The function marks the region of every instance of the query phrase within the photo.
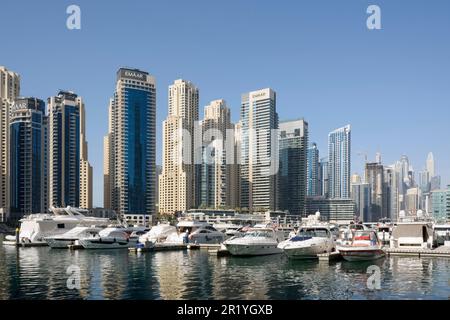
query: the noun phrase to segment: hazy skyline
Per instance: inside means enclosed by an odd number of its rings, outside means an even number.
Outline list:
[[[417,172],[425,168],[428,152],[433,152],[436,163],[436,173],[442,175],[442,187],[450,182],[449,158],[450,116],[450,45],[447,40],[450,29],[450,2],[445,0],[427,1],[290,1],[237,1],[217,2],[202,0],[193,2],[173,1],[54,1],[38,2],[3,0],[0,4],[2,15],[0,22],[0,64],[21,75],[21,95],[45,99],[56,94],[59,89],[72,90],[84,98],[86,106],[86,123],[89,159],[94,168],[94,205],[103,206],[103,136],[107,133],[109,100],[115,91],[116,71],[123,66],[138,68],[156,77],[157,97],[157,163],[161,164],[161,145],[162,123],[167,114],[167,88],[175,79],[182,78],[193,82],[200,89],[200,118],[203,119],[203,109],[210,101],[224,98],[230,107],[233,122],[238,121],[242,93],[268,87],[277,91],[277,110],[281,120],[304,118],[309,122],[310,142],[317,142],[321,158],[326,157],[328,132],[348,124],[352,126],[352,172],[362,173],[365,153],[374,161],[376,152],[381,152],[383,164],[392,164],[406,153]],[[366,27],[367,7],[371,4],[379,4],[382,14],[382,30],[369,31]],[[82,14],[82,30],[66,29],[66,7],[71,4],[80,5]]]

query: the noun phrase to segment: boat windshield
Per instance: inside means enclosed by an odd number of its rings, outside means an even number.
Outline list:
[[[244,237],[248,238],[253,237],[260,237],[269,238],[271,237],[271,233],[268,231],[250,231],[245,234]]]
[[[327,238],[328,236],[328,230],[324,229],[302,229],[298,232],[297,236],[304,237],[318,237]]]

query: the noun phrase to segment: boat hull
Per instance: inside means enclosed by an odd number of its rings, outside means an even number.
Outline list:
[[[278,254],[282,253],[282,249],[279,249],[276,244],[255,244],[251,245],[247,244],[225,244],[226,249],[230,252],[231,255],[240,256],[256,256],[269,255]]]
[[[75,241],[76,240],[70,239],[45,239],[45,240],[50,248],[51,247],[53,249],[67,249],[69,245],[73,245]]]
[[[385,256],[385,252],[381,249],[377,248],[373,249],[366,248],[368,249],[352,248],[338,248],[339,252],[343,258],[347,261],[365,261],[376,260],[381,258]]]
[[[129,241],[121,239],[115,239],[117,240],[111,239],[102,239],[96,238],[98,239],[81,239],[78,241],[81,246],[86,249],[126,249],[131,247],[135,247],[137,243],[137,240],[129,240]]]

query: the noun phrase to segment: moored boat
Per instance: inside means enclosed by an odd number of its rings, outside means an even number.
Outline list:
[[[385,256],[385,252],[382,247],[382,245],[377,236],[377,233],[373,230],[357,230],[354,234],[353,238],[349,244],[345,245],[338,245],[337,249],[343,258],[348,261],[364,261],[375,260],[381,258]]]

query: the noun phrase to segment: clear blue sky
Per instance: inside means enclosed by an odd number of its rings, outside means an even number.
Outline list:
[[[102,149],[103,137],[107,131],[108,101],[114,91],[116,70],[122,66],[136,67],[150,72],[157,80],[158,163],[161,162],[161,124],[167,113],[167,87],[174,79],[183,78],[193,81],[200,89],[201,115],[204,107],[211,99],[225,98],[231,107],[233,120],[238,121],[241,93],[265,87],[272,87],[277,91],[279,119],[305,117],[310,126],[310,140],[318,143],[322,156],[326,155],[327,133],[333,129],[348,124],[352,124],[353,172],[361,172],[364,158],[356,153],[366,151],[373,160],[377,151],[382,153],[384,163],[390,164],[406,153],[416,170],[423,169],[428,151],[434,152],[438,171],[443,177],[443,184],[450,183],[450,0],[406,0],[384,1],[349,0],[267,1],[261,0],[129,1],[73,1],[54,0],[40,1],[0,0],[0,64],[22,75],[22,95],[46,98],[57,93],[58,89],[72,90],[85,98],[90,161],[94,167],[94,205],[102,206]],[[366,10],[369,4],[378,4],[382,11],[382,31],[369,31],[366,27]],[[82,9],[82,29],[73,31],[66,29],[66,7],[77,3]]]

